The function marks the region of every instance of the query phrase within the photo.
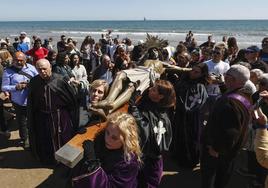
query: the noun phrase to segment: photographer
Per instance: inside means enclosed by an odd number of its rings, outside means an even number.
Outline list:
[[[206,65],[207,63],[209,74],[211,77],[211,83],[207,86],[207,90],[208,94],[212,99],[222,94],[219,86],[220,86],[223,81],[223,75],[227,72],[230,67],[228,63],[222,61],[223,53],[224,53],[223,49],[219,47],[215,47],[213,51],[212,52],[212,59],[208,61],[205,62]]]
[[[256,131],[255,144],[255,149],[257,161],[259,162],[259,164],[268,169],[268,132],[267,130],[268,126],[267,117],[259,107],[257,110],[255,110],[254,116],[257,123],[257,124],[255,127]],[[260,93],[260,96],[263,97],[265,103],[268,104],[268,92],[266,91],[264,91]],[[266,188],[268,187],[268,180],[266,176],[265,187]]]
[[[26,63],[26,56],[21,52],[16,52],[13,59],[12,66],[5,69],[3,73],[2,82],[2,91],[11,93],[11,100],[15,108],[16,117],[19,127],[19,133],[21,140],[22,138],[22,143],[25,148],[29,147],[28,134],[28,130],[26,124],[26,117],[27,113],[26,109],[27,103],[28,89],[27,87],[29,82],[31,78],[38,74],[34,66],[31,65]]]

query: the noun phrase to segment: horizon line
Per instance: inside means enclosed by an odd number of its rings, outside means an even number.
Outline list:
[[[142,19],[130,19],[122,20],[118,19],[110,20],[95,20],[79,19],[71,20],[73,19],[67,20],[68,19],[56,20],[0,20],[0,22],[52,22],[67,21],[65,22],[72,21],[108,21],[145,21],[143,22],[152,21],[268,21],[268,18],[259,18],[239,19],[147,19],[146,17],[146,20]]]

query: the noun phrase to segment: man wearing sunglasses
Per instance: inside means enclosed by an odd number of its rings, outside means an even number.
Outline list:
[[[265,61],[263,62],[268,63],[268,37],[264,37],[262,41],[262,48],[260,52],[260,60]]]
[[[245,54],[245,58],[246,58],[248,63],[251,65],[251,69],[259,69],[263,71],[264,73],[268,73],[268,65],[264,62],[259,59],[259,55],[260,49],[256,46],[250,46],[246,49]]]
[[[29,148],[28,132],[27,123],[27,108],[28,84],[31,78],[37,75],[38,73],[36,69],[33,65],[26,63],[26,57],[24,53],[20,52],[16,52],[13,59],[11,67],[6,68],[3,73],[2,82],[2,91],[11,93],[11,100],[15,109],[16,117],[17,122],[19,126],[19,133],[21,140],[21,144],[22,144],[24,148]]]
[[[211,78],[211,82],[207,87],[207,91],[209,96],[215,97],[221,94],[221,92],[219,86],[223,81],[223,76],[227,71],[230,67],[229,64],[223,61],[222,62],[223,52],[224,52],[223,49],[217,46],[216,46],[212,52],[212,59],[209,60],[204,63],[207,64],[209,73]]]

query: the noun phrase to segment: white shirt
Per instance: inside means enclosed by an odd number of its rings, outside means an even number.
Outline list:
[[[87,80],[87,73],[85,68],[83,64],[82,66],[81,64],[78,66],[80,67],[76,66],[72,69],[73,74],[75,75],[75,79],[79,81],[86,80]]]
[[[23,42],[27,43],[27,44],[30,50],[31,48],[31,42],[30,38],[26,36],[23,40]]]
[[[219,63],[214,63],[212,59],[205,62],[203,63],[207,64],[208,68],[208,70],[209,74],[222,75],[223,75],[227,72],[230,67],[231,66],[227,63],[223,61],[217,62]],[[209,84],[207,87],[207,92],[209,96],[216,96],[220,94],[221,94],[220,89],[218,84]]]

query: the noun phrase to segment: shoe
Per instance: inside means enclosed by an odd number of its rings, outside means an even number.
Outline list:
[[[235,172],[238,172],[236,173],[242,176],[247,177],[255,178],[256,176],[257,175],[253,174],[246,169],[242,168],[239,169]]]
[[[24,148],[25,150],[29,148],[30,148],[29,140],[27,138],[26,140],[22,140],[19,142],[19,146]]]

